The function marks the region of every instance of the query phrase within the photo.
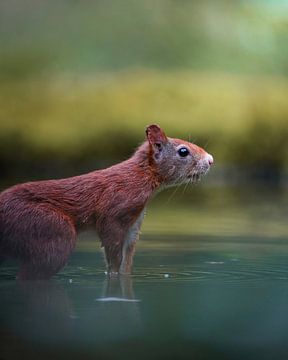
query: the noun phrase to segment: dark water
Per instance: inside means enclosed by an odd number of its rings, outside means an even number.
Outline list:
[[[226,201],[224,213],[217,204],[218,211],[213,211],[213,204],[208,204],[203,217],[193,217],[193,223],[187,220],[194,208],[187,211],[187,206],[170,210],[176,214],[167,223],[168,235],[153,234],[155,220],[155,229],[163,225],[156,206],[147,219],[137,250],[133,276],[109,279],[105,274],[102,256],[97,242],[91,242],[90,235],[84,236],[67,267],[51,281],[20,284],[15,281],[16,266],[13,262],[4,264],[0,269],[0,359],[151,359],[288,359],[288,241],[286,201],[281,195],[281,200],[272,202],[270,197],[266,200],[257,201],[252,197],[250,206],[241,207],[240,202],[233,208],[230,200]],[[185,234],[179,235],[174,231],[184,218],[186,223]],[[200,228],[205,230],[207,234],[201,234]],[[197,214],[202,212],[198,206]],[[196,225],[199,219],[199,230]]]

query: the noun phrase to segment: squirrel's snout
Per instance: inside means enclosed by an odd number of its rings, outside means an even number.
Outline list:
[[[207,160],[210,166],[214,163],[214,160],[212,155],[208,154],[207,156]]]
[[[209,171],[210,167],[214,162],[213,156],[207,153],[206,152],[199,161],[197,166],[199,174],[205,175],[203,174],[205,174]]]
[[[206,154],[203,160],[207,163],[207,165],[211,166],[214,162],[213,156],[207,153]]]

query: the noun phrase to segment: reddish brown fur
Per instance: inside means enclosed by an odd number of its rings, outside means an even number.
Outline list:
[[[75,246],[77,233],[81,230],[91,226],[95,227],[105,251],[108,268],[110,272],[130,272],[137,239],[141,223],[136,222],[155,190],[162,186],[171,185],[182,182],[185,177],[194,170],[206,152],[195,145],[178,139],[169,139],[157,125],[151,125],[147,130],[147,141],[141,146],[130,159],[106,169],[95,171],[87,174],[64,179],[33,182],[17,185],[8,189],[0,194],[0,258],[11,257],[20,259],[22,264],[19,275],[19,279],[28,279],[49,278],[65,265],[71,252]],[[171,157],[174,147],[185,143],[193,153],[193,161],[185,162],[185,172],[183,160],[174,161]],[[207,168],[199,170],[205,172]]]

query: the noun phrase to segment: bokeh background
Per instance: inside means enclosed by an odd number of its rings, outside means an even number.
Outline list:
[[[19,182],[71,176],[105,167],[126,159],[144,139],[146,125],[159,123],[169,136],[192,140],[214,156],[215,165],[199,185],[163,191],[149,204],[135,258],[133,276],[115,283],[104,274],[104,263],[94,233],[83,233],[66,267],[50,282],[23,285],[14,281],[19,264],[5,262],[0,268],[0,357],[4,359],[153,359],[191,359],[230,359],[287,359],[288,349],[288,140],[288,0],[0,0],[0,190]],[[121,297],[119,302],[103,302],[103,297]]]
[[[209,175],[209,184],[215,185],[264,183],[280,186],[287,182],[288,90],[288,4],[286,0],[206,0],[202,1],[172,0],[79,1],[75,0],[5,0],[0,2],[0,163],[2,187],[25,180],[64,177],[103,167],[127,158],[143,139],[145,126],[155,122],[161,125],[170,136],[189,139],[206,148],[215,157],[215,168]]]

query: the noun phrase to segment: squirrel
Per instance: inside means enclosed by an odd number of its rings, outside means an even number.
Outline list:
[[[146,139],[129,159],[107,168],[98,170],[82,175],[61,179],[29,182],[13,186],[0,193],[0,258],[3,262],[8,257],[19,259],[21,264],[17,278],[21,280],[38,279],[48,279],[64,267],[76,243],[77,234],[82,230],[93,227],[97,232],[104,250],[108,274],[127,274],[131,272],[136,240],[138,239],[141,225],[148,200],[157,192],[167,187],[198,181],[209,169],[213,162],[213,157],[204,150],[196,145],[183,140],[167,137],[162,129],[154,123],[146,128]]]

